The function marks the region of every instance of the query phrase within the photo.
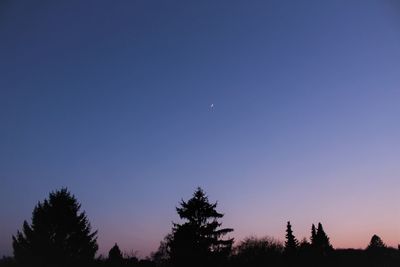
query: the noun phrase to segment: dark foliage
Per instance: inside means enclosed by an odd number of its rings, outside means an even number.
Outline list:
[[[298,242],[296,238],[293,233],[291,226],[290,221],[287,222],[286,237],[284,252],[288,255],[287,256],[291,257],[295,255],[297,251],[298,247]]]
[[[108,259],[103,259],[101,258],[97,259],[95,265],[92,267],[156,267],[156,263],[149,259],[144,259],[140,260],[133,256],[129,257],[124,257],[121,259],[117,261],[111,261]]]
[[[23,224],[22,232],[18,232],[16,236],[13,236],[13,246],[15,259],[20,265],[27,266],[81,266],[90,264],[93,260],[96,252],[98,248],[96,240],[96,236],[97,232],[91,232],[91,226],[84,212],[79,211],[81,207],[76,198],[65,189],[50,193],[49,198],[37,204],[32,213],[32,223],[28,224],[25,220]]]
[[[11,267],[16,266],[16,263],[14,258],[10,257],[2,257],[4,258],[0,259],[0,267]]]
[[[276,265],[281,261],[284,248],[282,244],[278,241],[274,239],[269,237],[259,238],[253,237],[243,239],[235,249],[231,261],[232,266],[255,266],[253,267],[272,265]]]
[[[168,234],[168,235],[164,237],[164,238],[160,243],[159,247],[158,247],[157,251],[151,254],[151,258],[156,265],[157,266],[159,267],[164,266],[168,266],[169,262],[170,254],[170,246],[173,237],[172,234]]]
[[[400,249],[389,248],[378,235],[373,235],[369,244],[365,250],[355,249],[334,249],[320,222],[317,227],[312,224],[310,241],[304,239],[299,243],[293,232],[291,223],[287,221],[286,230],[286,239],[284,244],[270,237],[260,238],[253,237],[246,238],[233,248],[233,239],[224,239],[224,236],[233,230],[229,228],[221,228],[221,224],[218,220],[224,215],[216,211],[217,203],[210,203],[204,192],[199,187],[187,202],[182,200],[176,211],[184,223],[174,225],[171,234],[167,235],[160,243],[158,250],[152,254],[150,258],[140,260],[134,256],[124,256],[116,243],[111,249],[107,258],[94,258],[97,250],[96,237],[96,232],[91,232],[90,225],[84,212],[80,212],[80,205],[75,198],[65,189],[50,193],[49,198],[37,204],[33,211],[31,224],[24,222],[22,232],[18,232],[13,238],[14,257],[3,257],[0,261],[0,267],[23,267],[27,266],[50,267],[88,266],[99,267],[177,267],[188,266],[259,267],[263,266],[276,267],[302,266],[319,267],[346,267],[361,266],[365,267],[400,266]]]
[[[329,238],[325,232],[321,223],[318,223],[318,227],[316,233],[314,237],[314,241],[313,245],[317,253],[321,256],[325,256],[330,253],[333,249],[332,244],[331,246]]]
[[[119,248],[116,242],[115,244],[110,250],[108,256],[108,263],[109,261],[110,265],[115,266],[121,265],[123,262],[124,261],[122,253]]]
[[[171,238],[169,241],[169,254],[171,263],[180,266],[196,265],[203,266],[212,262],[217,263],[223,261],[230,253],[234,239],[223,239],[223,237],[234,229],[226,228],[220,228],[221,224],[218,220],[224,215],[216,211],[217,203],[210,203],[206,195],[200,187],[194,193],[192,198],[186,202],[182,200],[179,207],[176,210],[181,219],[186,221],[182,224],[175,223],[173,229]]]
[[[378,235],[373,235],[369,244],[367,248],[367,250],[381,250],[385,248],[386,248],[386,246],[382,240]]]
[[[315,247],[317,243],[317,234],[316,229],[314,224],[312,224],[311,233],[311,237],[310,239],[312,248],[313,247]]]

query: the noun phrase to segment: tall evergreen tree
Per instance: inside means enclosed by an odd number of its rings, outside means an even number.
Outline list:
[[[298,242],[293,233],[290,221],[287,222],[286,234],[285,249],[285,253],[288,254],[293,255],[296,250],[297,250],[298,246]]]
[[[311,242],[311,246],[315,247],[316,245],[316,241],[317,237],[316,228],[314,224],[312,224],[311,232],[311,236],[310,240]]]
[[[65,188],[50,193],[48,199],[38,203],[34,209],[32,215],[32,223],[28,224],[25,220],[23,224],[22,232],[18,231],[16,236],[13,236],[13,241],[14,257],[19,264],[27,266],[81,266],[86,265],[92,261],[98,248],[96,239],[97,231],[91,233],[91,227],[85,213],[79,211],[81,207],[76,198]]]
[[[217,262],[229,254],[231,250],[233,242],[233,238],[223,240],[223,236],[233,231],[233,229],[227,228],[220,229],[221,224],[218,220],[224,215],[216,211],[217,203],[210,203],[207,196],[201,188],[197,188],[191,199],[186,202],[182,200],[179,207],[176,210],[181,219],[186,221],[182,224],[174,224],[172,236],[169,245],[170,257],[174,264],[181,266],[186,266],[203,265],[212,262]]]
[[[330,243],[329,238],[325,232],[321,223],[318,223],[318,226],[316,234],[316,240],[315,244],[319,252],[324,255],[331,251],[333,248],[331,244]]]

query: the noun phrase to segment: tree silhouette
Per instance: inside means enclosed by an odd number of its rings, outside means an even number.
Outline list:
[[[233,260],[234,266],[248,266],[257,267],[266,266],[270,266],[279,262],[281,258],[282,253],[284,249],[283,245],[278,241],[270,237],[259,238],[253,237],[248,237],[239,243],[235,248],[235,252],[233,256]]]
[[[311,245],[314,247],[316,247],[317,240],[317,236],[316,229],[314,224],[312,224],[311,233],[311,239],[310,237]]]
[[[32,222],[30,226],[25,220],[23,224],[22,232],[18,231],[16,236],[13,236],[13,242],[14,256],[17,262],[23,265],[30,266],[79,266],[86,265],[92,261],[98,248],[96,239],[97,231],[91,233],[91,226],[86,216],[85,212],[79,212],[81,206],[75,197],[69,193],[67,189],[63,189],[50,193],[48,199],[38,203],[35,207],[32,214]]]
[[[320,254],[325,255],[333,249],[332,245],[330,243],[329,238],[325,232],[321,223],[318,223],[318,227],[316,232],[315,239],[314,243],[317,250]]]
[[[151,258],[157,267],[158,266],[166,266],[168,263],[170,253],[170,249],[169,244],[171,243],[173,236],[172,238],[172,234],[167,234],[161,242],[160,240],[160,244],[157,250],[151,254]]]
[[[229,254],[233,243],[233,239],[221,239],[234,229],[226,228],[220,229],[221,223],[217,221],[224,215],[216,211],[217,203],[210,203],[207,197],[201,188],[197,188],[191,199],[186,202],[182,200],[176,210],[181,219],[187,221],[182,224],[174,224],[172,235],[169,245],[170,249],[170,258],[173,263],[180,266],[199,265],[204,265],[211,261],[216,262]]]
[[[293,255],[296,251],[298,247],[298,242],[294,235],[292,230],[291,227],[290,221],[287,222],[286,237],[285,246],[284,250],[286,254],[291,255]]]
[[[380,263],[382,263],[385,258],[386,258],[386,260],[390,258],[390,252],[391,250],[387,248],[387,247],[382,240],[378,235],[374,234],[371,239],[369,244],[367,247],[366,252],[371,262],[376,264],[376,266],[381,265],[379,266],[384,266]],[[397,264],[398,267],[398,264],[400,261]]]
[[[110,250],[108,254],[108,261],[109,261],[111,265],[119,265],[121,264],[123,260],[123,256],[116,242],[115,244]]]
[[[386,246],[382,240],[378,235],[374,234],[371,239],[369,244],[367,248],[369,250],[378,250],[386,248]]]
[[[304,238],[299,242],[298,247],[298,252],[299,256],[304,260],[305,259],[311,258],[309,257],[312,256],[312,246],[310,242],[308,242],[306,238]]]

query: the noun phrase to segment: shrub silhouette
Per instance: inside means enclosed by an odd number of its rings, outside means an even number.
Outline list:
[[[13,244],[14,256],[16,260],[20,265],[29,266],[81,266],[86,265],[93,261],[96,252],[98,248],[96,239],[97,231],[91,233],[91,226],[86,216],[85,212],[79,212],[81,206],[75,197],[69,193],[67,189],[63,189],[50,193],[48,199],[38,203],[34,209],[32,215],[32,223],[29,225],[25,220],[23,224],[22,232],[18,231],[16,236],[13,236]]]
[[[201,188],[197,188],[191,199],[186,202],[182,200],[179,207],[176,210],[181,219],[187,221],[182,224],[175,223],[173,229],[171,238],[169,242],[170,261],[177,266],[201,265],[202,266],[211,262],[219,262],[229,255],[233,243],[233,239],[221,239],[234,229],[226,228],[220,229],[221,223],[217,221],[224,215],[216,211],[217,203],[210,203],[206,195]]]
[[[233,258],[233,266],[252,266],[256,267],[261,266],[267,266],[273,264],[277,264],[281,259],[284,248],[281,242],[269,237],[260,238],[252,237],[248,237],[239,243],[235,248]]]
[[[172,234],[169,234],[164,237],[164,238],[160,243],[160,244],[157,250],[151,254],[151,258],[153,262],[154,262],[156,266],[167,266],[169,262],[170,252],[170,245],[173,237]]]

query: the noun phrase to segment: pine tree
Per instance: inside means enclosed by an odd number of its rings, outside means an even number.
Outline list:
[[[297,250],[298,246],[298,242],[294,235],[293,234],[293,230],[292,232],[290,221],[288,221],[287,224],[286,234],[285,249],[285,253],[293,255],[296,250]]]
[[[113,264],[119,264],[123,261],[123,257],[122,253],[117,244],[116,242],[115,244],[110,250],[108,254],[108,261]]]
[[[326,234],[321,223],[318,223],[318,226],[315,238],[316,240],[315,244],[319,252],[323,255],[327,254],[329,252],[333,249],[331,244],[330,243],[329,238]]]
[[[22,265],[31,266],[81,266],[86,265],[92,261],[98,248],[96,239],[97,231],[91,233],[91,226],[86,216],[85,212],[79,212],[81,206],[75,197],[69,193],[67,189],[63,189],[50,193],[48,199],[38,203],[34,209],[32,215],[32,223],[30,224],[24,221],[22,232],[18,231],[16,236],[13,236],[13,242],[14,256],[17,262]]]
[[[310,242],[311,240],[311,244],[314,248],[316,245],[316,241],[317,237],[315,225],[313,223],[312,225],[311,231],[311,235]]]
[[[386,246],[382,240],[378,235],[374,234],[371,239],[369,244],[367,248],[369,250],[380,250],[386,248]]]
[[[176,210],[181,219],[186,221],[182,224],[174,224],[172,236],[169,246],[170,257],[174,264],[187,266],[196,264],[201,265],[217,261],[230,253],[234,239],[221,239],[234,229],[226,228],[220,229],[221,224],[218,220],[224,215],[216,211],[217,203],[211,204],[202,189],[198,188],[194,193],[192,198],[186,202],[182,200],[179,207]]]

